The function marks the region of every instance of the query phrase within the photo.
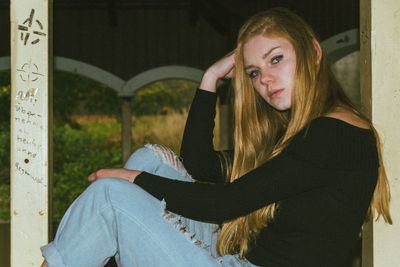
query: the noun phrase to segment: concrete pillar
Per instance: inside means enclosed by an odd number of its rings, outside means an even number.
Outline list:
[[[377,267],[400,266],[400,245],[399,241],[400,235],[400,186],[399,182],[400,174],[400,89],[399,84],[400,62],[400,0],[360,0],[360,72],[361,100],[364,110],[371,118],[380,135],[383,146],[383,158],[390,185],[392,197],[391,206],[391,214],[394,222],[393,226],[387,225],[382,221],[369,223],[365,228],[363,234],[363,267]]]
[[[51,198],[52,154],[51,150],[52,128],[52,1],[42,0],[13,0],[10,7],[11,29],[11,86],[12,90],[11,111],[11,250],[11,266],[19,267],[24,266],[39,266],[43,260],[40,251],[40,246],[48,243],[50,228],[51,210],[50,206]]]

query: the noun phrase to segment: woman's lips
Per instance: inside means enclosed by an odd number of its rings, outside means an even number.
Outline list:
[[[284,89],[278,89],[274,90],[271,90],[268,92],[268,96],[273,99],[274,98],[278,97]]]

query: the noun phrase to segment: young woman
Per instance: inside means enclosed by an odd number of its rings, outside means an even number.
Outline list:
[[[276,8],[253,16],[240,30],[236,50],[213,65],[206,71],[193,101],[188,117],[181,150],[182,162],[168,149],[155,145],[149,145],[133,154],[123,169],[101,169],[89,176],[92,185],[74,202],[63,218],[54,241],[41,249],[45,260],[43,266],[101,266],[113,255],[121,266],[344,266],[349,259],[350,253],[358,238],[364,220],[382,216],[386,222],[391,223],[389,208],[390,195],[380,151],[379,138],[370,121],[359,112],[346,96],[330,70],[326,58],[314,33],[303,20],[288,10]],[[235,83],[235,142],[233,151],[221,152],[214,151],[212,144],[216,99],[215,88],[218,79],[233,76]]]

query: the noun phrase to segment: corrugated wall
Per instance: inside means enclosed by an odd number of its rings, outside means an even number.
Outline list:
[[[114,27],[109,25],[107,10],[91,9],[73,10],[61,10],[55,11],[54,28],[55,43],[54,48],[55,55],[72,58],[86,62],[108,70],[126,79],[148,69],[164,65],[176,64],[204,68],[210,64],[214,59],[219,57],[228,51],[227,38],[216,33],[205,20],[199,20],[197,25],[189,25],[189,12],[185,9],[153,10],[149,9],[139,10],[117,10],[118,23]]]
[[[124,79],[128,79],[141,72],[158,66],[174,64],[185,65],[203,69],[233,48],[237,28],[249,15],[273,6],[284,6],[294,10],[306,19],[318,33],[322,40],[338,33],[358,26],[359,16],[359,4],[357,0],[321,1],[317,0],[292,1],[286,0],[256,0],[250,1],[232,0],[218,0],[213,3],[206,1],[209,9],[213,11],[213,16],[217,15],[217,21],[228,24],[229,32],[219,33],[204,18],[208,13],[207,8],[197,8],[190,0],[150,1],[90,1],[60,0],[54,2],[54,55],[76,59],[99,67],[109,71]],[[9,56],[9,3],[5,0],[0,0],[0,31],[1,35],[0,50],[0,56]]]

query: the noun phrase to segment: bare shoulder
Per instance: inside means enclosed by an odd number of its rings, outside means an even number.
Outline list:
[[[347,123],[360,128],[365,129],[369,129],[370,127],[369,123],[356,115],[352,112],[348,110],[339,108],[334,111],[325,115],[327,117],[329,117],[341,120]]]

